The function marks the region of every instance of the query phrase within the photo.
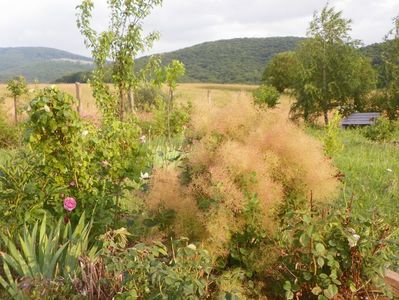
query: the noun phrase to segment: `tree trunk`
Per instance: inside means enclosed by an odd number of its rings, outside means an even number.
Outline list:
[[[122,88],[120,86],[119,91],[119,97],[120,95],[119,104],[119,119],[122,123],[124,120],[124,92]]]
[[[168,139],[170,143],[171,137],[171,123],[170,125],[171,112],[173,105],[173,96],[174,98],[173,90],[174,89],[170,88],[170,97],[167,109],[167,118],[168,126]]]
[[[130,89],[128,93],[128,100],[131,111],[132,112],[136,111],[135,110],[135,105],[134,101],[135,103],[134,95],[133,91]]]
[[[324,111],[324,121],[326,126],[329,124],[328,111]]]
[[[76,97],[78,101],[78,105],[77,110],[79,114],[80,116],[81,114],[81,108],[82,104],[81,102],[81,98],[80,83],[78,82],[75,83],[76,89]]]
[[[324,106],[327,107],[328,107],[327,93],[327,79],[326,60],[326,43],[324,40],[323,45],[323,96]],[[324,117],[325,125],[327,126],[329,121],[328,118],[328,110],[324,110],[323,113],[324,113]]]
[[[303,115],[305,123],[307,123],[309,119],[309,114],[308,109],[305,105],[304,109],[304,113]]]
[[[14,120],[16,126],[18,122],[17,107],[17,97],[18,96],[14,95]]]

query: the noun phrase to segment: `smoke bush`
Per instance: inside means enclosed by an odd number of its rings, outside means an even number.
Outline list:
[[[192,120],[192,126],[195,136],[189,152],[184,172],[159,169],[152,177],[150,184],[151,190],[147,199],[150,209],[158,214],[163,210],[173,210],[176,214],[171,228],[174,234],[186,236],[204,243],[215,257],[226,257],[232,254],[231,249],[238,245],[244,249],[259,248],[262,244],[261,240],[268,236],[272,237],[280,221],[275,216],[283,216],[289,207],[300,207],[311,194],[315,204],[332,200],[337,187],[337,182],[333,177],[335,170],[324,156],[322,145],[276,113],[266,112],[256,109],[248,97],[222,106],[203,104],[196,107]],[[240,263],[246,263],[239,256]]]

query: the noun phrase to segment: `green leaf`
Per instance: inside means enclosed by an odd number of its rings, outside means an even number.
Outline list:
[[[310,281],[312,278],[312,274],[309,272],[305,272],[303,273],[303,277],[306,281]]]
[[[322,257],[318,257],[317,259],[317,263],[321,269],[324,265],[324,259]]]
[[[310,240],[310,239],[307,233],[303,233],[300,237],[299,240],[300,244],[304,247],[305,247],[309,244]]]
[[[293,299],[294,297],[294,295],[292,291],[286,291],[285,296],[286,294],[286,299],[289,300]]]
[[[323,244],[321,243],[317,243],[315,248],[317,253],[321,255],[324,254],[325,250],[326,250]]]
[[[338,293],[338,289],[336,285],[332,284],[330,284],[327,289],[324,290],[324,295],[329,299],[331,299],[335,297]]]
[[[320,295],[318,294],[322,293],[322,289],[318,286],[317,286],[313,288],[311,292],[315,295]]]
[[[284,286],[283,284],[283,289],[287,291],[291,291],[291,283],[289,281],[285,281]]]

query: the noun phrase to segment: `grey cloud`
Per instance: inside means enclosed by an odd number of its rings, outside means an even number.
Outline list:
[[[325,0],[207,0],[164,0],[163,7],[155,9],[153,13],[145,22],[146,32],[156,30],[161,32],[161,40],[155,44],[154,48],[151,52],[162,52],[172,50],[206,41],[226,38],[245,37],[288,36],[304,36],[314,10],[320,10],[325,4]],[[13,46],[45,46],[58,48],[87,55],[89,52],[84,48],[83,39],[76,28],[75,17],[75,6],[81,1],[77,0],[1,0],[2,7],[0,14],[0,47]],[[381,41],[383,37],[392,25],[391,19],[399,13],[399,0],[330,0],[331,4],[344,11],[344,16],[353,19],[353,37],[369,43]],[[106,0],[95,0],[98,7],[95,13],[95,27],[101,29],[107,25]]]

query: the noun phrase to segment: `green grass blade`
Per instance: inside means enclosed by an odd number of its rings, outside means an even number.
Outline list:
[[[15,271],[21,276],[25,276],[30,275],[29,268],[25,260],[18,249],[17,248],[13,241],[3,235],[2,236],[3,240],[8,250],[9,254],[3,254],[3,259],[4,259],[9,256],[11,256],[15,261],[15,265],[12,265],[13,268],[16,267]]]
[[[69,243],[67,243],[62,246],[62,247],[58,249],[54,256],[52,258],[46,270],[47,273],[46,273],[43,275],[47,277],[45,278],[53,278],[55,275],[56,267],[58,260],[63,252],[66,248],[68,244]]]

